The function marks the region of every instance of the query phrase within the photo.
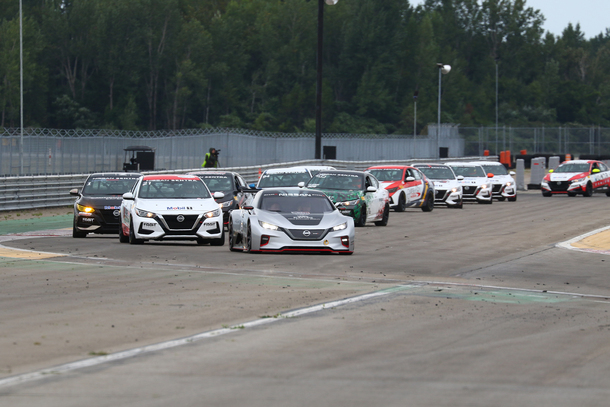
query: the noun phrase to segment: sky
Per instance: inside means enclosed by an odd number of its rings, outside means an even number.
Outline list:
[[[526,0],[526,7],[530,7],[540,10],[546,20],[543,26],[544,30],[550,32],[555,35],[560,35],[567,26],[569,22],[575,26],[578,22],[586,40],[606,32],[606,28],[610,28],[610,0]],[[415,5],[422,4],[425,0],[411,0],[411,4]]]

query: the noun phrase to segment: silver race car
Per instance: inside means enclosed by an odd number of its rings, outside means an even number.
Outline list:
[[[231,212],[229,224],[229,247],[230,251],[257,252],[285,252],[289,251],[312,252],[331,252],[351,255],[354,250],[355,231],[353,218],[341,214],[323,192],[299,188],[272,188],[259,191],[251,204]]]

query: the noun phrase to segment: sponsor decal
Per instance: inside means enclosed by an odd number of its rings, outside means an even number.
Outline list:
[[[165,209],[170,210],[191,210],[194,208],[190,207],[168,207]]]
[[[104,206],[104,209],[107,210],[111,210],[120,209],[120,206]]]
[[[205,221],[204,226],[216,226],[216,222],[206,222]]]
[[[157,225],[154,223],[149,223],[145,222],[144,221],[143,226],[148,227],[154,227]]]
[[[80,219],[82,220],[80,221],[85,222],[92,222],[90,223],[94,222],[94,218],[86,217],[84,217]]]

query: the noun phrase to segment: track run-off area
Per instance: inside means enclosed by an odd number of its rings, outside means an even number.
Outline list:
[[[389,226],[357,228],[355,253],[351,256],[308,254],[236,254],[223,247],[199,246],[192,242],[148,242],[142,245],[119,244],[118,236],[90,235],[83,239],[71,238],[71,215],[31,221],[0,221],[0,406],[282,406],[360,406],[383,405],[410,406],[601,406],[609,400],[610,340],[610,198],[600,193],[592,197],[542,196],[539,191],[520,192],[517,202],[495,202],[491,205],[465,204],[463,210],[437,207],[429,214],[413,208],[403,213],[390,212]]]

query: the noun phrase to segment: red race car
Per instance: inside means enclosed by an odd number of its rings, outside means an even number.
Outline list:
[[[390,197],[390,207],[400,213],[409,207],[416,207],[420,208],[425,212],[433,211],[435,196],[433,183],[426,178],[418,169],[410,166],[390,165],[386,166],[379,166],[369,167],[366,171],[371,173],[380,181],[381,187],[385,188],[388,192]]]
[[[543,179],[541,183],[542,196],[549,197],[555,194],[566,194],[569,196],[574,196],[581,194],[586,197],[591,197],[594,191],[605,191],[607,196],[610,196],[610,169],[604,162],[591,160],[576,160],[563,162],[556,170],[549,170],[549,172]]]

